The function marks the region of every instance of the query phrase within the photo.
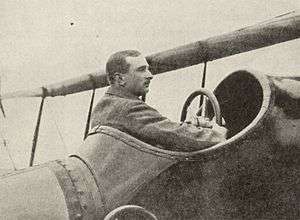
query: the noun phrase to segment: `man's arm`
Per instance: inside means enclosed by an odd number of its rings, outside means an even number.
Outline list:
[[[213,128],[198,128],[191,124],[182,123],[182,124],[174,122],[163,116],[156,110],[141,101],[134,101],[126,104],[123,108],[125,117],[121,120],[126,120],[121,124],[125,124],[127,132],[152,145],[163,145],[167,150],[188,151],[203,149],[225,140],[225,136],[224,131],[218,131]]]

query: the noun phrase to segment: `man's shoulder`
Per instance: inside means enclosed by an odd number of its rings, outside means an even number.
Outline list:
[[[115,96],[105,94],[98,102],[95,107],[96,112],[98,110],[109,108],[117,108],[122,106],[126,104],[128,101],[122,98]]]
[[[92,114],[92,127],[97,126],[95,125],[101,124],[106,125],[107,123],[110,124],[116,124],[119,119],[124,116],[130,107],[127,107],[130,100],[129,100],[119,97],[111,95],[104,95],[99,101],[94,108]]]

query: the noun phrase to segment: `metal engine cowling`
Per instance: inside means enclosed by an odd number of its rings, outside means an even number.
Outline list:
[[[127,204],[140,189],[140,188],[176,162],[170,156],[163,154],[159,154],[155,148],[124,133],[112,128],[106,127],[101,127],[98,131],[88,137],[76,155],[72,155],[65,160],[58,160],[29,168],[13,172],[5,176],[0,177],[0,219],[14,220],[19,219],[38,220],[43,219],[68,220],[83,220],[104,219],[107,214],[114,209]]]

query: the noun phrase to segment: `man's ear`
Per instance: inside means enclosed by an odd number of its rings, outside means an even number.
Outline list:
[[[125,85],[124,76],[120,73],[116,72],[115,75],[115,81],[116,81],[118,85],[123,86]]]

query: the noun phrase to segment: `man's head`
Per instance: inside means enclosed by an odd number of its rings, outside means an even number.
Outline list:
[[[141,96],[146,94],[149,90],[149,85],[151,80],[153,76],[149,70],[149,66],[145,58],[139,51],[131,50],[126,50],[124,51],[117,52],[110,56],[107,62],[106,67],[106,71],[108,75],[108,79],[111,85],[122,87],[127,91],[136,96]]]

